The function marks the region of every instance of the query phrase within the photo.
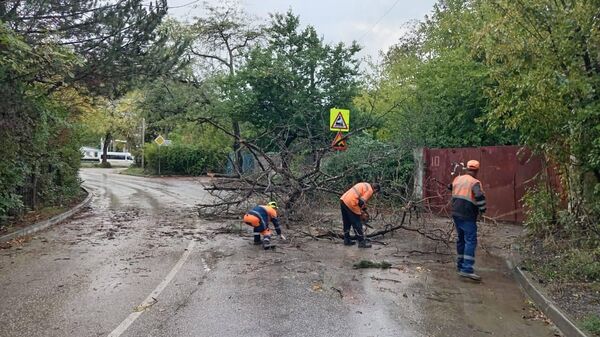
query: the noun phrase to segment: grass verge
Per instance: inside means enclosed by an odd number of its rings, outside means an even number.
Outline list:
[[[145,177],[152,176],[152,174],[147,173],[145,170],[139,167],[128,167],[128,168],[119,172],[121,174],[135,176],[141,176]]]
[[[580,322],[580,326],[585,330],[592,334],[594,336],[600,336],[600,316],[596,314],[594,314],[586,317]]]

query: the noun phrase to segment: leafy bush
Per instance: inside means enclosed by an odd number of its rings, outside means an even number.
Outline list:
[[[198,146],[177,144],[169,146],[163,146],[159,149],[158,145],[149,143],[145,147],[145,155],[146,167],[155,173],[158,173],[159,165],[160,160],[160,174],[173,174],[200,175],[209,172],[221,171],[226,162],[226,149],[221,150],[207,149]]]
[[[558,230],[557,217],[556,213],[558,196],[554,191],[551,191],[545,186],[541,184],[527,191],[523,199],[523,202],[526,218],[524,225],[528,230],[530,235],[541,237],[546,237],[551,235]]]

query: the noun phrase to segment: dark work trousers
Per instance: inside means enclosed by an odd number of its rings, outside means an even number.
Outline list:
[[[346,242],[350,241],[350,230],[352,226],[356,234],[357,240],[360,242],[364,241],[364,237],[360,215],[358,215],[353,212],[347,207],[343,201],[340,201],[343,224],[344,238]]]
[[[462,272],[469,273],[474,273],[475,253],[477,245],[477,225],[475,220],[464,220],[454,216],[453,219],[456,226],[458,236],[457,245],[457,269]]]

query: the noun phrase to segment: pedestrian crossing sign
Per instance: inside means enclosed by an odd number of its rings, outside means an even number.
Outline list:
[[[348,132],[350,127],[349,126],[349,120],[350,110],[333,108],[330,111],[330,131],[343,132]]]

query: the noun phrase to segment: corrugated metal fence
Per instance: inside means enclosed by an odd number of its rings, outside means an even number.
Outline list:
[[[530,151],[518,146],[491,146],[489,147],[467,148],[423,149],[421,153],[416,153],[421,160],[417,160],[422,172],[417,171],[418,189],[422,191],[421,195],[435,212],[446,213],[449,209],[451,194],[444,185],[450,184],[453,178],[451,174],[453,163],[465,163],[469,160],[474,159],[479,161],[481,165],[477,178],[481,181],[488,201],[488,210],[486,215],[498,220],[514,222],[523,222],[522,198],[527,188],[533,185],[537,176],[546,169],[552,180],[556,181],[553,173],[546,168],[540,157],[533,156]],[[418,179],[419,174],[422,173],[422,179]]]

